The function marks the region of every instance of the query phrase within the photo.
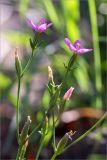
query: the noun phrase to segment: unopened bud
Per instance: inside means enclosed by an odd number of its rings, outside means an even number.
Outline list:
[[[45,121],[46,125],[48,122],[48,118],[46,114]]]
[[[73,92],[74,88],[72,87],[65,93],[64,98],[64,100],[69,100],[69,99],[71,96]]]
[[[55,92],[55,84],[53,78],[53,72],[50,66],[48,66],[48,88],[51,95],[53,95]]]
[[[50,66],[48,66],[48,80],[52,80],[53,82],[53,72]]]
[[[20,77],[22,72],[22,68],[20,58],[19,60],[18,51],[16,47],[15,54],[15,61],[16,73],[18,77]]]

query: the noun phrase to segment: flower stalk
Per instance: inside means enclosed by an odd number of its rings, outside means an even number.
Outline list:
[[[39,149],[38,149],[35,160],[38,160],[44,144],[45,137],[48,133],[48,126],[49,128],[48,124],[49,126],[48,122],[48,118],[46,114],[45,116],[45,120],[43,128],[41,128],[40,135],[41,133],[41,137]]]

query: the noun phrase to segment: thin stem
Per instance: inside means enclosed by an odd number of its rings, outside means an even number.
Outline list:
[[[32,52],[26,65],[22,72],[21,76],[21,78],[26,71],[27,71],[33,58],[34,52],[35,49],[38,45],[37,45],[40,37],[40,33],[37,33],[37,38],[35,35],[34,39],[35,47],[33,50],[32,48]],[[36,38],[36,39],[35,40],[35,38]]]
[[[38,150],[37,153],[35,160],[38,160],[42,149],[43,147],[44,140],[44,136],[42,137],[41,138],[40,145]]]
[[[55,148],[55,113],[53,108],[52,120],[53,118],[53,144]]]
[[[20,160],[20,156],[21,152],[23,146],[19,146],[18,152],[17,153],[16,160]]]
[[[26,139],[24,143],[23,142],[23,146],[29,138],[30,141],[30,139],[38,129],[40,127],[41,123],[36,126],[38,127],[35,127],[35,128]]]
[[[77,58],[77,55],[75,53],[70,59],[68,63],[66,72],[63,80],[61,86],[60,93],[60,97],[62,97],[62,93],[63,89],[66,84],[65,82],[66,82],[68,75],[68,74],[71,70]]]
[[[19,100],[20,92],[21,78],[18,78],[18,85],[17,98],[17,102],[16,115],[16,122],[17,136],[17,140],[19,144]]]
[[[59,111],[57,115],[57,120],[56,118],[55,124],[56,124],[63,110],[64,113],[65,110],[66,100],[64,100],[61,105]]]
[[[56,153],[54,153],[51,159],[51,160],[55,160],[56,156],[57,156]]]
[[[21,76],[21,78],[24,74],[28,69],[31,63],[33,56],[33,50],[31,55],[32,56],[30,56],[28,61],[25,67],[22,72]]]
[[[63,151],[64,152],[69,148],[80,141],[81,140],[86,136],[93,130],[106,118],[107,118],[107,112],[105,112],[103,116],[94,124],[91,128],[78,138],[72,143],[66,147]]]
[[[60,92],[62,93],[63,88],[65,84],[69,71],[68,67],[67,70],[65,74],[64,78],[61,85],[61,91]]]

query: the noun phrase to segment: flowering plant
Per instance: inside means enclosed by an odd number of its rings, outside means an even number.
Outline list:
[[[24,159],[26,150],[29,143],[30,138],[35,135],[35,131],[36,132],[38,133],[38,129],[40,128],[39,132],[41,136],[40,143],[40,145],[37,151],[36,150],[36,155],[35,160],[38,160],[42,150],[44,146],[44,142],[47,135],[50,130],[52,130],[52,140],[53,154],[51,160],[54,160],[57,156],[61,154],[68,149],[68,148],[76,143],[82,139],[89,133],[106,117],[107,113],[105,113],[97,123],[85,133],[72,142],[72,138],[71,138],[75,133],[75,131],[70,130],[69,132],[65,133],[65,134],[60,140],[58,143],[56,143],[55,130],[56,127],[60,118],[61,113],[65,110],[65,105],[72,95],[74,90],[74,87],[70,87],[70,89],[68,89],[68,91],[63,94],[63,90],[66,86],[66,82],[68,77],[68,74],[72,71],[73,67],[74,64],[77,59],[77,55],[83,54],[87,52],[92,51],[92,49],[89,49],[83,48],[80,40],[75,41],[73,45],[71,43],[69,39],[67,38],[64,39],[65,43],[66,43],[70,50],[74,52],[73,56],[70,59],[67,65],[64,78],[61,83],[60,85],[56,85],[54,81],[53,71],[52,70],[50,66],[48,66],[48,79],[47,88],[49,92],[50,96],[50,100],[48,108],[45,111],[44,120],[42,124],[34,125],[36,126],[33,131],[29,134],[29,129],[32,122],[30,116],[27,117],[27,120],[20,134],[19,131],[19,107],[20,93],[20,89],[22,78],[27,70],[29,69],[30,65],[35,54],[34,53],[38,47],[40,42],[40,38],[36,35],[46,31],[52,24],[52,23],[47,24],[45,19],[41,19],[39,23],[38,24],[34,24],[32,20],[28,20],[28,23],[30,26],[36,33],[33,38],[30,39],[31,53],[31,54],[24,68],[22,66],[20,59],[18,55],[18,51],[16,48],[15,55],[15,61],[16,73],[18,81],[17,103],[16,118],[17,138],[17,139],[19,146],[16,159],[19,160]],[[68,142],[69,138],[71,141],[70,145]],[[52,124],[50,124],[51,119],[52,120]]]

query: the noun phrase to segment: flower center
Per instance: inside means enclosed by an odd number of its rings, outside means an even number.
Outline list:
[[[81,48],[81,47],[80,43],[77,43],[75,47],[76,47],[77,50]]]

